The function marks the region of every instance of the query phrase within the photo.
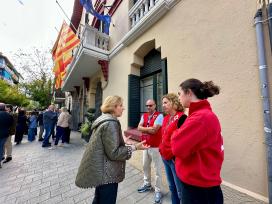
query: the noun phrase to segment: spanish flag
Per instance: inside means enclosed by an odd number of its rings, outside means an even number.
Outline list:
[[[52,54],[54,62],[54,66],[53,71],[55,74],[56,81],[55,83],[55,87],[56,89],[61,88],[61,85],[64,78],[66,74],[66,68],[71,62],[73,58],[72,54],[72,50],[81,42],[72,30],[66,23],[67,22],[63,22],[62,26],[56,41],[52,50]]]

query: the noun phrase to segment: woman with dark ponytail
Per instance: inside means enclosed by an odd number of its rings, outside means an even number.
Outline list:
[[[220,185],[222,181],[220,175],[221,167],[223,162],[224,156],[223,139],[221,133],[220,123],[216,115],[212,111],[210,104],[206,99],[219,94],[220,88],[211,81],[203,82],[197,79],[188,79],[180,84],[179,100],[184,108],[189,108],[189,112],[188,117],[180,128],[173,133],[171,143],[173,153],[175,157],[175,168],[182,185],[181,189],[182,199],[182,204],[223,204],[223,196]]]

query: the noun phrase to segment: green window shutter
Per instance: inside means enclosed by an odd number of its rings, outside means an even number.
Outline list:
[[[137,127],[140,120],[140,77],[135,75],[130,74],[129,76],[128,74],[128,127],[134,128],[132,127]]]
[[[167,68],[167,59],[165,58],[166,59],[162,59],[161,62],[162,71],[163,81],[163,93],[164,95],[168,93],[168,83]]]

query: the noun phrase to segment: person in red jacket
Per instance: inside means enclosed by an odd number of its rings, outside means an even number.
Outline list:
[[[186,117],[186,115],[184,114],[182,105],[180,103],[177,95],[173,93],[169,93],[169,94],[163,96],[162,99],[162,105],[164,112],[168,115],[165,115],[162,126],[161,130],[162,132],[162,141],[159,147],[159,150],[162,157],[165,168],[166,175],[169,187],[171,194],[171,198],[172,204],[180,204],[181,196],[181,185],[176,173],[175,169],[174,156],[172,152],[171,145],[171,138],[173,131],[177,129],[178,122],[180,118],[182,115]]]
[[[220,175],[220,173],[224,157],[223,139],[221,133],[220,123],[217,117],[213,112],[209,102],[205,99],[219,94],[220,88],[211,81],[203,82],[197,79],[188,79],[180,84],[179,99],[184,108],[189,108],[189,112],[188,117],[182,126],[173,133],[171,143],[173,153],[176,158],[175,163],[177,174],[181,181],[182,187],[182,204],[223,204],[223,196],[220,185],[222,181]]]

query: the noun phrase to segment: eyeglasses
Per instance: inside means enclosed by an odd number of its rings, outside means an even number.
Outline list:
[[[146,107],[152,107],[154,104],[150,105],[146,105]]]

